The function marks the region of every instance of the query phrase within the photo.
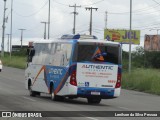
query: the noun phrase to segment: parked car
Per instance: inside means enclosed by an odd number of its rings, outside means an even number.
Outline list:
[[[0,59],[0,73],[2,70],[2,61]]]

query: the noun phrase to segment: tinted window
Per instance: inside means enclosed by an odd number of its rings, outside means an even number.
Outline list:
[[[75,47],[77,48],[76,49],[74,55],[74,61],[79,62],[86,62],[84,61],[88,62],[86,61],[91,62],[108,62],[116,64],[119,64],[121,62],[121,58],[118,56],[122,56],[120,54],[119,47],[115,46],[105,46],[89,45],[79,45]]]

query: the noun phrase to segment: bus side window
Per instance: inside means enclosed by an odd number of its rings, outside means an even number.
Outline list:
[[[72,51],[72,45],[70,44],[66,44],[62,45],[63,47],[62,46],[63,54],[62,59],[63,63],[63,66],[65,66],[69,64],[70,59]]]
[[[65,61],[64,54],[62,56],[62,66],[64,66],[65,65]]]

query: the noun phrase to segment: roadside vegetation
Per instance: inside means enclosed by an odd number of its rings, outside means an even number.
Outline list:
[[[143,51],[145,50],[141,47],[137,47],[135,51],[132,52],[132,70],[130,74],[128,72],[128,52],[123,52],[123,66],[122,83],[122,88],[127,89],[135,90],[140,91],[157,94],[160,95],[160,52],[156,51],[155,52],[151,52]]]
[[[0,59],[1,59],[4,66],[8,66],[17,68],[24,69],[26,68],[26,50],[24,49],[22,49],[18,52],[13,52],[11,57],[10,59],[10,54],[8,53],[4,53],[4,57],[1,57]]]
[[[122,85],[123,85],[122,87],[126,89],[137,90],[137,91],[141,91],[149,93],[152,93],[160,95],[160,70],[156,69],[147,69],[141,68],[137,68],[133,70],[131,74],[130,74],[127,72],[126,71],[123,75]]]
[[[128,72],[128,52],[123,51],[123,65],[122,84],[122,88],[146,92],[160,95],[160,52],[147,52],[141,47],[137,47],[137,48],[132,54],[132,70],[130,75]],[[27,68],[26,67],[26,50],[23,49],[19,52],[13,52],[12,55],[11,60],[8,53],[5,53],[5,57],[4,58],[0,58],[5,66],[9,66],[18,68],[23,69]]]
[[[23,69],[26,67],[26,63],[24,62],[26,62],[26,58],[22,56],[12,56],[10,60],[10,56],[9,55],[5,55],[5,57],[1,58],[3,65],[7,66],[14,67],[18,68]]]

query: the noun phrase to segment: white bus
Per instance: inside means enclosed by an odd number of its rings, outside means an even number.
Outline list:
[[[100,103],[101,99],[109,99],[118,97],[120,95],[121,85],[121,75],[122,71],[121,58],[122,57],[121,52],[121,44],[107,41],[93,40],[74,40],[54,40],[42,41],[33,43],[33,47],[28,49],[28,66],[25,71],[25,87],[29,90],[30,96],[40,95],[40,93],[49,93],[52,100],[61,100],[67,97],[72,99],[80,97],[87,98],[88,103]]]

